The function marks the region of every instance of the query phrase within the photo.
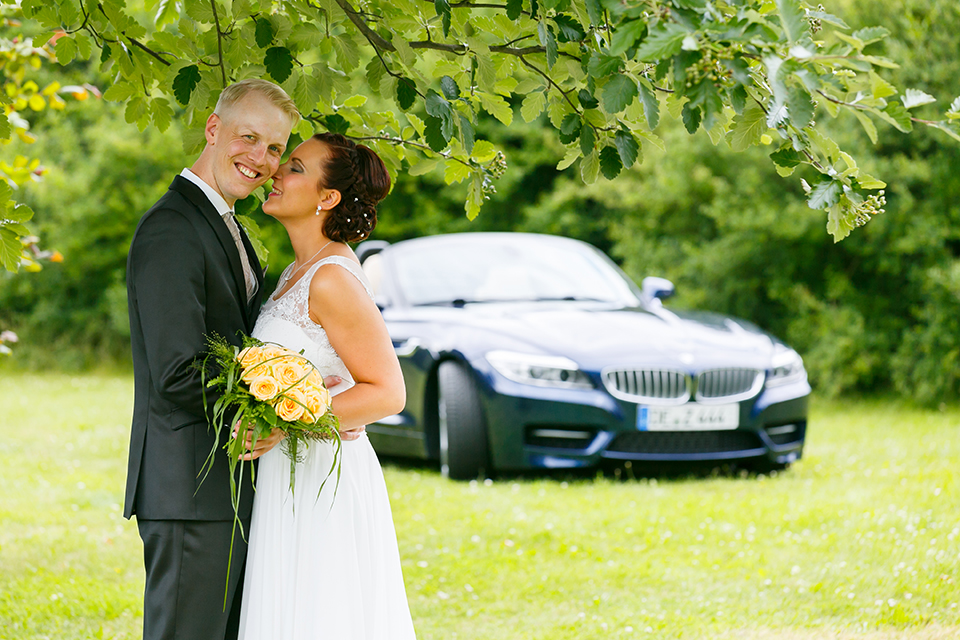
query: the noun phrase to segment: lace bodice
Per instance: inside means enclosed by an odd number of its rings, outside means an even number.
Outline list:
[[[335,264],[347,270],[359,280],[372,300],[373,293],[369,282],[359,265],[350,259],[339,256],[332,256],[318,261],[287,291],[276,300],[276,292],[268,299],[262,308],[253,333],[254,338],[267,342],[273,342],[297,352],[303,351],[304,357],[311,361],[323,376],[337,375],[344,380],[330,390],[333,396],[352,387],[354,383],[352,376],[331,344],[324,329],[309,317],[309,303],[310,283],[317,269],[324,265]],[[286,268],[281,276],[277,291],[281,290],[286,286],[293,264]]]

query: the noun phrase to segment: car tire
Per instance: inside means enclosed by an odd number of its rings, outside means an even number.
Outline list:
[[[441,471],[444,476],[456,480],[467,480],[477,478],[489,471],[489,461],[486,426],[477,388],[470,369],[464,363],[456,361],[445,361],[440,364],[438,370],[438,396],[439,444]]]

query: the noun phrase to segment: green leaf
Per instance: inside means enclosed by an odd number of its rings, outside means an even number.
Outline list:
[[[603,8],[601,5],[601,0],[585,0],[587,12],[592,24],[596,26],[603,24]]]
[[[854,108],[852,111],[859,121],[873,144],[877,144],[878,140],[878,132],[876,127],[872,120],[864,113],[860,110]]]
[[[461,137],[461,141],[467,154],[471,154],[475,143],[475,132],[472,124],[466,116],[462,114],[458,114],[459,118]]]
[[[803,88],[799,86],[790,86],[787,91],[786,103],[790,122],[797,128],[804,128],[808,126],[813,118],[814,110],[814,106],[807,91]]]
[[[623,166],[619,153],[614,147],[607,146],[601,150],[599,156],[600,170],[602,174],[606,179],[611,180],[615,178],[621,173]]]
[[[450,76],[446,75],[441,77],[440,82],[441,88],[445,97],[449,100],[454,100],[460,97],[460,90],[455,80]]]
[[[255,41],[258,47],[265,49],[273,42],[275,34],[273,25],[269,19],[263,18],[259,18],[255,20]]]
[[[681,25],[674,23],[667,23],[657,27],[654,31],[650,32],[647,38],[642,41],[636,52],[636,59],[646,62],[653,62],[674,56],[680,52],[683,39],[688,35],[688,31]]]
[[[472,154],[472,158],[478,163],[483,164],[493,160],[496,154],[496,148],[494,144],[487,140],[480,140],[475,143]]]
[[[451,104],[432,89],[430,89],[425,100],[425,106],[426,112],[430,115],[438,118],[449,117],[451,114]]]
[[[538,25],[538,33],[540,44],[545,48],[546,52],[547,65],[548,69],[552,69],[556,62],[558,54],[558,49],[556,39],[546,23],[542,21]]]
[[[261,230],[254,219],[250,216],[237,214],[235,217],[236,221],[243,227],[250,241],[261,264],[266,264],[269,256],[269,251],[263,243]],[[259,199],[252,195],[244,200],[252,200],[249,204],[251,210],[255,210],[259,204]]]
[[[7,140],[11,137],[13,130],[8,117],[1,109],[0,112],[0,140]]]
[[[446,147],[449,142],[450,137],[445,137],[443,131],[443,123],[441,119],[431,116],[427,116],[425,120],[425,125],[424,137],[426,142],[431,149],[436,152],[440,152]]]
[[[799,0],[776,0],[776,4],[781,20],[782,25],[791,44],[797,42],[804,34],[808,32],[808,25],[801,7]]]
[[[692,134],[696,132],[700,126],[702,115],[700,108],[691,106],[691,103],[687,103],[683,105],[682,114],[682,121],[688,133]]]
[[[102,99],[113,102],[123,102],[137,94],[138,88],[130,82],[120,81],[112,85],[102,94]]]
[[[610,55],[618,56],[624,53],[633,46],[647,34],[647,23],[643,20],[633,20],[619,24],[614,32],[611,44],[609,51]]]
[[[616,132],[614,142],[621,161],[624,168],[630,168],[636,161],[639,155],[640,146],[633,134],[628,131],[622,129]]]
[[[597,179],[599,171],[599,160],[598,153],[592,152],[591,154],[585,155],[580,165],[581,171],[581,177],[586,184],[593,184]]]
[[[638,91],[637,82],[623,74],[615,74],[602,89],[602,98],[604,109],[608,114],[615,114],[620,112],[627,108],[638,95]]]
[[[839,198],[842,192],[842,187],[839,182],[829,177],[825,177],[819,182],[813,186],[809,194],[807,203],[811,209],[820,210],[824,210],[837,204]]]
[[[289,49],[285,47],[272,47],[266,50],[263,62],[264,66],[271,77],[278,83],[283,83],[291,74],[293,67],[293,56]]]
[[[936,98],[922,91],[914,89],[906,89],[905,93],[901,96],[901,100],[905,109],[911,109],[915,107],[936,102]]]
[[[574,18],[568,15],[560,13],[556,15],[552,18],[558,29],[558,38],[559,42],[577,42],[583,39],[586,34],[581,24]]]
[[[408,171],[408,175],[418,176],[426,174],[433,170],[438,165],[439,161],[438,159],[424,159],[416,164],[411,166]]]
[[[61,65],[67,65],[75,59],[78,53],[76,43],[73,38],[66,36],[62,36],[56,41],[55,48],[56,61]]]
[[[470,167],[456,160],[448,159],[445,164],[444,177],[444,182],[448,185],[461,182],[469,176],[471,172]]]
[[[174,112],[168,101],[163,98],[156,98],[153,100],[152,111],[153,121],[160,132],[165,132],[171,124]]]
[[[506,14],[509,19],[515,21],[522,15],[522,0],[506,0]]]
[[[359,67],[360,59],[360,51],[353,39],[346,35],[336,36],[331,38],[337,53],[337,59],[345,72],[349,72]]]
[[[861,29],[854,32],[852,36],[864,43],[864,45],[872,43],[883,39],[890,35],[890,31],[884,27],[880,26],[875,26]]]
[[[596,140],[593,128],[589,126],[585,126],[581,128],[580,137],[580,147],[584,156],[590,155],[594,150]]]
[[[828,211],[827,230],[833,237],[835,243],[846,238],[855,227],[854,216],[851,210],[838,204],[830,207]]]
[[[468,187],[468,196],[465,205],[465,212],[468,220],[473,221],[478,215],[481,209],[484,199],[483,186],[483,182],[479,173],[475,173]]]
[[[792,146],[789,142],[769,156],[777,166],[788,168],[793,168],[803,163],[804,157],[796,150]]]
[[[7,271],[12,272],[17,272],[20,262],[22,247],[19,236],[8,229],[0,226],[0,262]]]
[[[181,105],[186,106],[189,104],[190,96],[200,81],[201,77],[199,69],[197,65],[190,65],[180,69],[175,78],[173,84],[173,90],[175,98]]]
[[[527,95],[524,99],[521,106],[521,115],[526,123],[530,123],[537,119],[543,111],[546,104],[546,95],[541,91],[536,91]]]
[[[766,124],[766,115],[760,106],[751,101],[741,114],[734,117],[729,139],[731,148],[735,151],[742,151],[751,146],[758,144],[762,135],[768,128]]]
[[[434,0],[435,7],[437,15],[441,17],[444,37],[448,37],[451,24],[451,9],[449,0]]]
[[[645,118],[651,131],[658,126],[659,120],[659,102],[653,91],[647,86],[647,82],[641,81],[638,86],[640,98],[642,102]]]
[[[396,87],[396,94],[397,102],[402,111],[406,111],[412,107],[417,97],[417,92],[416,87],[413,81],[405,77],[398,80]]]
[[[897,102],[890,102],[880,113],[887,115],[890,119],[884,118],[902,132],[907,133],[913,131],[913,124],[909,113],[904,106]]]
[[[578,93],[578,99],[581,106],[585,109],[594,109],[599,107],[599,101],[586,89],[581,89]]]
[[[501,96],[484,92],[476,92],[480,99],[482,107],[489,113],[502,123],[509,126],[512,122],[513,114],[509,104]]]
[[[346,134],[350,128],[350,123],[342,115],[334,113],[326,116],[322,118],[322,121],[327,130],[333,133]]]

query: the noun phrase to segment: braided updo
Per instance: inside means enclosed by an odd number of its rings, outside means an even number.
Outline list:
[[[383,162],[374,151],[363,145],[359,145],[340,134],[328,133],[314,134],[313,138],[325,144],[327,152],[321,168],[320,188],[339,190],[341,197],[340,202],[330,212],[324,224],[324,232],[331,240],[341,242],[356,242],[366,239],[376,226],[376,204],[387,195],[390,188],[390,177]]]

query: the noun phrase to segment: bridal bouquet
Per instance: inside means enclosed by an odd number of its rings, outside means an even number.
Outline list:
[[[225,447],[229,459],[233,501],[235,512],[239,507],[239,493],[234,472],[246,453],[246,430],[251,431],[253,443],[269,435],[274,428],[280,428],[285,434],[281,446],[290,461],[290,487],[294,490],[296,463],[303,460],[305,446],[311,441],[335,441],[337,445],[330,474],[339,469],[340,451],[339,420],[330,409],[331,398],[320,374],[312,364],[300,354],[273,343],[265,343],[248,336],[242,337],[242,347],[236,347],[221,337],[215,336],[207,339],[208,350],[201,366],[205,389],[216,388],[221,394],[208,418],[215,431],[216,441],[201,472],[205,478],[213,464],[221,434],[228,418],[244,427],[231,433]],[[207,381],[209,371],[216,371],[216,376]]]

